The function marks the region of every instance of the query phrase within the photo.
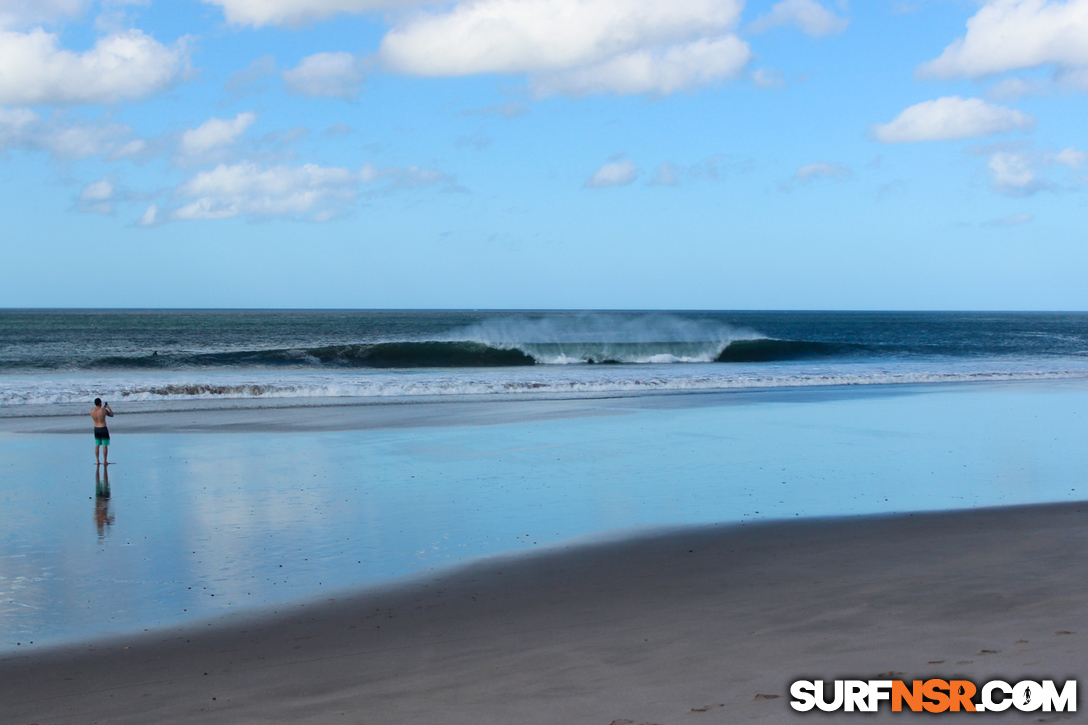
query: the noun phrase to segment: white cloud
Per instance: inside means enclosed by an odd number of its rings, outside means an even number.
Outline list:
[[[1044,188],[1048,188],[1049,184],[1037,177],[1037,164],[1030,154],[1005,151],[998,151],[991,156],[988,166],[993,187],[999,192],[1019,196],[1031,194]]]
[[[978,77],[990,74],[1051,64],[1064,68],[1078,68],[1088,66],[1088,0],[989,0],[968,20],[966,34],[949,45],[938,58],[919,66],[920,74],[938,77]]]
[[[105,178],[99,181],[89,183],[84,186],[80,195],[80,199],[84,201],[103,201],[112,199],[114,194],[114,184]]]
[[[485,73],[532,73],[531,84],[540,93],[666,93],[735,76],[750,59],[749,45],[732,34],[742,7],[742,0],[691,0],[669,4],[658,0],[476,0],[455,5],[449,11],[416,14],[393,28],[382,41],[378,55],[387,68],[404,73],[425,76],[458,76]]]
[[[183,42],[168,48],[137,29],[115,34],[100,39],[91,50],[79,54],[60,48],[57,36],[39,28],[26,33],[0,31],[0,103],[18,105],[112,103],[125,99],[142,98],[168,87],[176,81],[187,65],[187,57]]]
[[[78,211],[85,213],[95,213],[108,215],[113,213],[113,201],[115,197],[115,186],[107,177],[97,181],[86,184],[81,191],[76,207]]]
[[[175,210],[171,218],[178,220],[215,220],[235,217],[247,210],[237,204],[208,197],[202,197]]]
[[[563,71],[538,74],[531,82],[533,91],[541,96],[559,93],[576,96],[600,93],[634,94],[641,93],[665,95],[696,86],[704,86],[719,80],[735,77],[751,58],[747,44],[734,36],[725,37],[670,46],[661,51],[645,50],[614,56],[599,64]]]
[[[1057,153],[1049,156],[1049,159],[1056,163],[1068,166],[1071,168],[1076,169],[1085,164],[1088,159],[1088,154],[1071,147],[1069,147]]]
[[[122,142],[115,146],[107,155],[112,160],[124,158],[133,158],[144,155],[148,150],[148,143],[143,139],[133,139],[126,142]],[[126,130],[126,135],[132,131],[128,126],[121,126]]]
[[[773,68],[762,67],[756,70],[752,73],[752,82],[757,86],[763,88],[779,88],[784,86],[785,82],[781,71]]]
[[[630,159],[620,161],[610,162],[600,167],[583,185],[588,188],[605,188],[626,185],[632,183],[638,175],[636,166]]]
[[[850,177],[851,173],[847,167],[835,163],[825,162],[818,162],[800,167],[795,173],[793,179],[798,182],[806,182],[822,178],[826,178],[838,181],[842,181]]]
[[[208,4],[213,4],[221,7],[227,20],[232,23],[257,27],[268,25],[283,25],[295,27],[326,19],[339,13],[361,14],[389,8],[409,6],[417,4],[416,0],[202,0]]]
[[[986,90],[987,97],[997,100],[1012,100],[1026,96],[1037,95],[1042,95],[1046,93],[1048,84],[1044,81],[1036,79],[1029,79],[1010,77],[1001,80]]]
[[[180,145],[180,153],[185,157],[196,159],[205,157],[210,153],[221,150],[235,142],[256,120],[256,114],[251,112],[244,112],[229,120],[216,118],[211,118],[196,128],[185,131],[182,135]]]
[[[46,120],[30,109],[20,108],[13,109],[0,107],[0,150],[11,148],[48,152],[58,159],[66,161],[101,156],[111,159],[130,158],[143,154],[147,145],[146,141],[135,137],[134,129],[124,124],[114,123],[88,122],[63,118],[59,120]]]
[[[0,0],[0,28],[6,29],[15,28],[23,28],[42,23],[52,22],[62,18],[78,16],[88,4],[88,0]]]
[[[848,26],[849,20],[836,15],[814,0],[783,0],[774,5],[770,12],[758,17],[750,26],[750,31],[759,33],[776,27],[794,25],[810,36],[824,36],[841,32]]]
[[[266,217],[304,216],[320,208],[324,201],[354,197],[357,176],[347,169],[309,164],[300,167],[278,166],[264,168],[250,162],[227,166],[222,164],[210,171],[201,171],[177,189],[176,196],[194,200],[174,211],[173,217],[177,219],[212,219],[232,217],[244,214]]]
[[[151,227],[159,225],[161,221],[159,214],[159,209],[157,204],[150,204],[136,223],[138,226],[147,227]]]
[[[447,189],[453,191],[464,191],[464,189],[456,185],[456,180],[448,174],[437,170],[421,168],[416,166],[404,167],[378,167],[369,163],[360,170],[359,181],[364,184],[375,184],[381,182],[386,184],[388,190],[412,189],[437,184],[445,184]]]
[[[349,52],[322,52],[304,58],[296,68],[285,71],[282,75],[288,91],[310,97],[324,96],[346,98],[356,98],[365,77],[361,70],[361,62]]]
[[[910,106],[890,123],[872,126],[872,136],[882,143],[895,143],[948,140],[981,137],[1016,130],[1028,130],[1034,126],[1034,118],[1019,111],[991,104],[976,98],[963,99],[957,95],[924,102]]]
[[[362,188],[372,185],[386,191],[444,184],[451,190],[459,190],[451,176],[440,171],[415,167],[396,167],[380,168],[369,164],[358,172],[338,167],[323,167],[313,164],[298,166],[281,165],[266,167],[250,162],[229,165],[221,164],[212,170],[199,172],[175,190],[175,197],[185,201],[169,215],[175,220],[219,219],[243,216],[251,218],[301,218],[323,222],[339,214],[357,198]],[[160,213],[156,208],[155,219]]]
[[[123,124],[76,124],[68,126],[52,127],[39,137],[39,144],[56,156],[63,159],[80,159],[95,156],[105,156],[113,158],[137,155],[143,148],[142,141],[130,139],[133,129]]]
[[[651,182],[652,185],[673,186],[679,185],[679,181],[681,169],[671,162],[664,162],[657,167],[654,177]]]
[[[1088,154],[1071,147],[1055,153],[1029,148],[1000,149],[990,152],[990,157],[987,165],[992,187],[998,192],[1013,196],[1027,196],[1042,190],[1054,190],[1058,188],[1057,184],[1044,176],[1048,169],[1063,166],[1074,172],[1088,162]],[[1080,185],[1086,180],[1074,174],[1071,177],[1073,184]]]
[[[133,24],[132,13],[128,11],[131,6],[150,6],[153,0],[98,0],[97,3],[87,3],[91,5],[98,4],[97,12],[93,22],[95,28],[102,33],[114,33],[130,28]]]
[[[33,134],[34,129],[42,123],[40,117],[31,110],[23,108],[8,108],[0,107],[0,150],[14,146],[22,146],[26,144]]]

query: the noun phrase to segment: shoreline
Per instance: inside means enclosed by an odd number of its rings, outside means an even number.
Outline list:
[[[661,364],[605,366],[565,365],[501,368],[370,371],[335,370],[322,374],[303,370],[263,371],[211,370],[209,380],[192,380],[192,372],[178,371],[140,382],[139,377],[116,379],[116,373],[89,374],[64,382],[65,375],[0,375],[10,388],[0,404],[0,432],[19,428],[16,421],[81,415],[88,403],[98,396],[132,413],[178,413],[233,410],[333,409],[362,406],[462,405],[504,403],[532,403],[575,404],[586,401],[670,397],[759,394],[788,395],[795,392],[844,390],[942,387],[959,385],[1088,384],[1088,370],[1001,369],[1001,365],[985,369],[956,369],[956,365],[937,371],[925,367],[894,369],[865,365],[760,367],[708,364]],[[40,382],[52,391],[33,390]]]
[[[1076,677],[1088,667],[1088,502],[943,512],[690,527],[531,555],[490,557],[401,585],[340,592],[261,615],[237,613],[191,627],[174,627],[69,647],[0,656],[0,712],[5,722],[328,722],[343,714],[384,723],[558,723],[782,721],[796,716],[787,705],[788,682],[804,675],[826,679],[894,673],[896,678],[961,676],[977,682],[996,677]],[[875,720],[910,717],[882,711]]]
[[[109,422],[127,434],[226,432],[266,432],[272,430],[328,432],[336,431],[502,424],[614,415],[649,409],[681,409],[773,403],[799,403],[917,395],[945,391],[979,392],[1020,388],[1038,390],[1049,388],[1088,389],[1088,378],[1072,378],[962,381],[763,387],[728,389],[619,391],[612,393],[533,394],[438,396],[312,398],[218,399],[150,403],[136,401]],[[81,435],[87,433],[86,416],[89,405],[66,404],[50,406],[12,406],[0,415],[0,433]],[[270,424],[268,415],[284,413]],[[21,414],[21,407],[40,409]]]

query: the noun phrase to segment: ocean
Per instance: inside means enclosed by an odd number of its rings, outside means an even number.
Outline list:
[[[424,396],[575,396],[639,392],[1083,377],[1088,374],[1088,313],[822,312],[194,310],[0,310],[0,405],[8,415],[50,414],[57,405],[84,404],[95,397],[152,408],[158,403],[268,399],[365,398],[397,399]]]

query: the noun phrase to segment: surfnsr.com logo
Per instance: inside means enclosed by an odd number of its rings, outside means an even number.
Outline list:
[[[1059,687],[1053,680],[1024,680],[1013,684],[1000,680],[991,680],[980,687],[968,680],[927,679],[908,682],[900,680],[835,680],[827,686],[823,680],[797,680],[790,686],[791,708],[804,713],[816,709],[823,711],[876,712],[887,701],[892,712],[908,711],[937,713],[948,712],[1001,712],[1012,708],[1025,712],[1076,712],[1077,680],[1068,680]]]

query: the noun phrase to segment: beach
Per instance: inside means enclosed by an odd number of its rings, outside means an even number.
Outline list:
[[[1088,0],[679,0],[0,0],[0,210],[4,271],[0,306],[0,725],[448,725],[675,725],[918,720],[936,715],[1033,724],[1082,720],[1088,639],[1088,134]]]
[[[1080,451],[1088,419],[1088,387],[1079,381],[808,389],[562,399],[438,401],[136,410],[115,417],[108,513],[95,498],[86,422],[75,416],[0,418],[8,479],[17,481],[5,520],[5,642],[0,664],[0,712],[5,722],[423,722],[636,723],[780,721],[800,716],[788,707],[788,686],[795,679],[958,677],[973,680],[1077,677],[1084,668],[1088,528],[1079,487],[1087,468]]]
[[[0,664],[3,720],[15,723],[263,723],[267,722],[484,723],[687,723],[782,722],[799,718],[787,705],[788,684],[799,677],[959,678],[982,682],[995,677],[1071,679],[1083,672],[1088,628],[1088,510],[1081,503],[895,517],[703,527],[531,557],[491,559],[404,586],[313,601],[260,619],[238,614],[198,627],[127,636],[33,656],[8,655]],[[1012,712],[989,718],[1047,722],[1069,715]],[[884,711],[866,721],[912,717]]]

